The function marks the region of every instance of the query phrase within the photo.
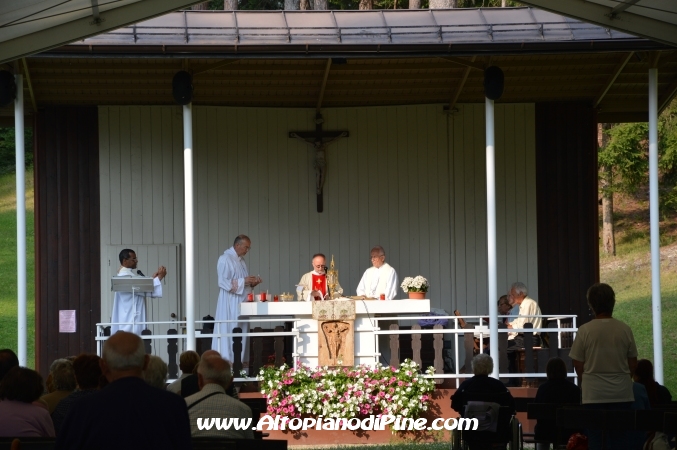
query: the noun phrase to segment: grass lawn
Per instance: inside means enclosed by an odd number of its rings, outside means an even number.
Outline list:
[[[0,175],[0,348],[12,348],[16,353],[18,340],[17,329],[17,283],[16,232],[16,179],[14,174]],[[29,367],[35,367],[35,313],[34,294],[35,290],[34,263],[34,226],[33,203],[33,176],[32,171],[26,173],[26,197],[27,213],[26,217],[27,251],[27,326],[28,347],[27,362]]]
[[[653,360],[653,336],[651,298],[651,269],[647,242],[643,252],[634,252],[624,257],[606,258],[601,261],[601,281],[610,284],[616,292],[617,302],[613,316],[626,323],[632,328],[638,348],[639,358]],[[677,321],[677,245],[673,244],[661,249],[661,278],[663,341],[664,381],[673,396],[677,395],[677,329],[675,325]],[[633,246],[637,245],[635,240]]]

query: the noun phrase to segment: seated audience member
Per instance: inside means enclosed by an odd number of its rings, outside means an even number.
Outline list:
[[[247,420],[252,418],[252,412],[250,407],[226,394],[226,389],[232,382],[232,376],[230,364],[219,356],[203,357],[198,366],[197,371],[198,383],[201,391],[185,398],[190,420],[191,433],[192,437],[218,437],[238,439],[254,439],[252,428],[256,424],[251,424],[248,430],[238,430],[233,427],[219,430],[215,426],[209,430],[199,430],[197,426],[197,419],[217,417],[224,419],[231,418]]]
[[[0,349],[0,382],[8,372],[13,368],[19,366],[18,358],[14,351],[10,349]]]
[[[166,391],[149,386],[142,378],[143,371],[147,367],[149,359],[140,336],[120,330],[105,342],[100,365],[103,372],[110,384],[103,389],[82,398],[73,404],[61,427],[56,443],[56,449],[138,449],[191,449],[190,429],[185,402],[179,397]]]
[[[672,396],[668,389],[655,381],[652,362],[646,359],[642,359],[637,362],[633,377],[635,382],[640,383],[645,386],[651,407],[668,404],[672,403]]]
[[[71,394],[62,400],[51,415],[56,433],[59,433],[61,425],[74,402],[97,391],[99,387],[99,380],[102,375],[100,367],[100,360],[99,356],[92,354],[84,354],[77,357],[73,362],[73,368],[76,380],[76,390]]]
[[[499,298],[498,303],[498,316],[507,316],[511,315],[512,306],[511,306],[507,295],[504,295]],[[500,318],[499,321],[507,325],[510,321],[510,318],[506,317],[507,318]]]
[[[577,385],[567,379],[567,370],[565,362],[561,359],[556,357],[549,360],[546,367],[547,381],[539,387],[533,403],[570,404],[579,405],[581,401],[581,390]],[[547,420],[539,419],[535,427],[535,440],[555,442],[562,444],[566,443],[570,435],[579,430],[562,430],[558,437],[556,422]],[[550,448],[539,443],[536,448]]]
[[[489,376],[493,369],[493,359],[488,355],[481,353],[473,358],[471,364],[474,376],[464,381],[459,387],[452,397],[451,407],[463,417],[469,417],[466,408],[469,402],[491,402],[508,408],[511,415],[515,413],[515,403],[511,394],[502,382]],[[478,431],[463,435],[471,450],[492,448],[492,443],[497,436],[493,433],[486,431]]]
[[[39,373],[27,368],[16,366],[7,373],[0,383],[0,437],[54,437],[55,433],[53,424],[48,411],[44,408],[32,403],[38,400],[44,389],[42,377]]]
[[[197,352],[190,350],[180,354],[179,367],[182,373],[180,377],[167,386],[167,390],[177,394],[181,394],[181,384],[182,380],[192,374],[200,360],[200,357]]]
[[[192,374],[181,380],[181,396],[185,398],[200,391],[197,374],[197,366],[196,364]],[[238,394],[234,387],[233,382],[226,388],[226,394],[238,400]],[[212,356],[221,356],[219,352],[215,350],[206,350],[202,355],[201,359],[203,359]]]
[[[493,361],[490,355],[483,354],[479,354],[472,359],[471,365],[474,376],[464,381],[459,387],[452,397],[451,408],[463,415],[465,407],[468,401],[474,401],[476,398],[475,394],[480,394],[480,396],[490,396],[492,400],[481,400],[494,402],[500,405],[509,407],[513,413],[515,410],[515,402],[510,392],[501,381],[489,376],[493,369]]]
[[[49,371],[51,378],[53,389],[50,393],[44,395],[39,399],[45,403],[50,414],[52,414],[60,402],[74,391],[76,383],[72,362],[67,359],[57,359],[52,364]]]
[[[144,380],[151,386],[161,389],[166,389],[166,381],[168,369],[167,365],[160,357],[153,355],[149,355],[149,361],[147,366],[143,373]]]

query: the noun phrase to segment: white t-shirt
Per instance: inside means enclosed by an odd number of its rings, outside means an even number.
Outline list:
[[[582,403],[606,403],[629,402],[634,401],[634,397],[628,359],[637,357],[638,353],[632,331],[627,324],[612,318],[606,319],[595,319],[581,326],[578,330],[576,338],[572,346],[569,356],[573,359],[584,363],[584,370],[582,380]]]

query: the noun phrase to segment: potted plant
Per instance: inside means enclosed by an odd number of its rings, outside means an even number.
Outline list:
[[[429,289],[429,284],[427,279],[419,275],[413,278],[411,277],[407,277],[402,281],[401,287],[404,292],[408,293],[410,299],[424,299]]]

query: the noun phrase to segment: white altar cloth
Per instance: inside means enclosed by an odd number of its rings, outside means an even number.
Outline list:
[[[430,300],[411,300],[407,299],[386,301],[376,300],[356,300],[355,338],[355,365],[365,364],[373,367],[378,360],[377,343],[377,335],[373,334],[376,316],[387,317],[401,315],[422,315],[430,312]],[[240,308],[242,318],[267,317],[265,318],[279,317],[284,318],[293,317],[297,319],[296,326],[299,332],[299,336],[296,346],[296,351],[302,363],[312,366],[317,366],[318,350],[318,332],[317,321],[312,318],[312,302],[272,302],[242,302]]]

